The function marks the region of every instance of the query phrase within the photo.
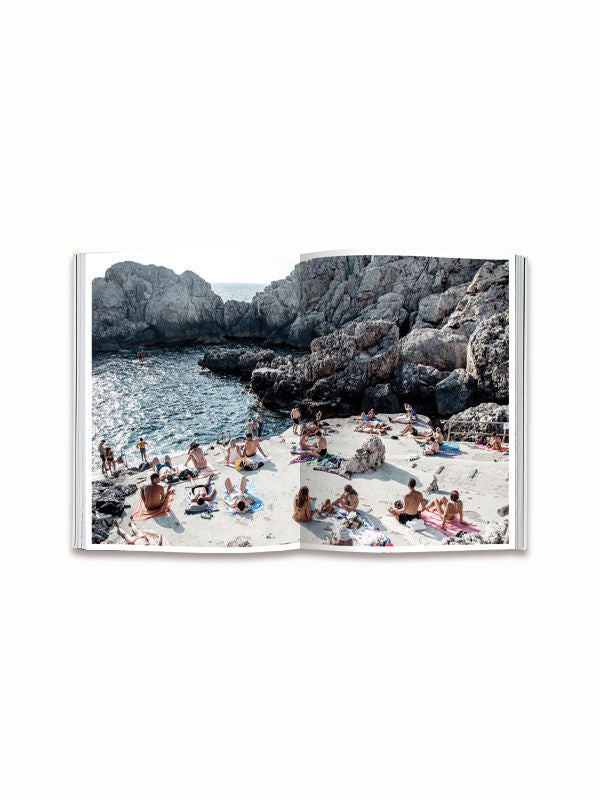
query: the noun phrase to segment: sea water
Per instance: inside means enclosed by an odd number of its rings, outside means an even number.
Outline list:
[[[259,400],[245,388],[249,380],[235,376],[225,376],[213,373],[199,366],[198,361],[211,346],[191,345],[192,346],[146,348],[147,357],[142,365],[137,360],[136,349],[94,354],[92,361],[92,452],[94,469],[100,467],[97,445],[103,437],[117,455],[124,453],[129,464],[137,464],[140,460],[136,444],[142,436],[147,443],[147,454],[150,458],[185,451],[194,439],[204,446],[217,439],[243,437],[245,424],[249,416],[255,419]],[[212,284],[212,289],[224,299],[250,300],[263,284]],[[264,437],[280,433],[290,425],[289,415],[259,410],[265,425]],[[284,354],[288,352],[274,347],[276,353]]]

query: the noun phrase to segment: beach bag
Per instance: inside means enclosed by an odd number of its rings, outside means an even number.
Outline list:
[[[410,528],[410,529],[414,531],[418,531],[425,530],[426,526],[424,522],[420,519],[416,519],[414,520],[410,520],[406,522],[406,526]]]
[[[261,465],[262,467],[262,462],[246,461],[246,463],[243,469],[246,471],[252,471],[257,470]]]
[[[235,466],[236,470],[241,471],[245,469],[248,463],[248,462],[247,458],[243,457],[235,461]]]

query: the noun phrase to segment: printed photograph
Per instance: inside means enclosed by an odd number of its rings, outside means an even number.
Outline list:
[[[91,392],[92,544],[206,549],[291,547],[411,548],[509,544],[509,261],[388,255],[335,255],[302,259],[286,253],[202,251],[195,254],[165,253],[139,261],[99,253],[87,256],[92,282],[92,388]]]

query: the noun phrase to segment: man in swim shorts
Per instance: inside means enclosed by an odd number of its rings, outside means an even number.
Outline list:
[[[251,433],[246,433],[246,440],[242,451],[242,455],[246,457],[255,456],[258,450],[266,459],[266,455],[262,449],[258,440],[253,438]]]
[[[146,444],[148,444],[144,441],[143,437],[140,437],[140,439],[136,446],[140,451],[140,455],[142,459],[142,460],[145,464],[147,462],[146,453]]]
[[[142,500],[147,510],[152,510],[160,508],[162,505],[166,496],[164,488],[160,484],[160,478],[158,472],[153,472],[150,476],[150,483],[142,486],[140,491]]]
[[[388,508],[388,512],[398,520],[401,524],[405,525],[408,521],[420,518],[420,512],[425,509],[425,502],[422,493],[416,490],[416,479],[410,478],[408,482],[409,491],[404,496],[403,500],[396,501],[393,507]]]
[[[296,434],[298,433],[298,426],[301,416],[300,407],[296,407],[292,409],[290,416],[293,422],[293,433]]]
[[[101,458],[102,466],[102,474],[106,474],[107,469],[106,460],[106,453],[105,444],[106,440],[102,439],[99,444],[98,449]]]

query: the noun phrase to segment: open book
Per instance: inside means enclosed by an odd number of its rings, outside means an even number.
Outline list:
[[[525,258],[502,256],[474,258],[333,252],[302,255],[282,252],[205,250],[82,254],[76,256],[76,323],[75,546],[87,549],[236,552],[307,548],[331,552],[400,552],[525,548]]]

